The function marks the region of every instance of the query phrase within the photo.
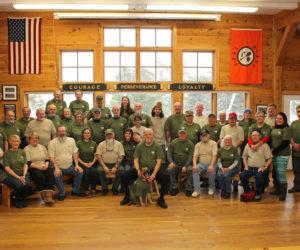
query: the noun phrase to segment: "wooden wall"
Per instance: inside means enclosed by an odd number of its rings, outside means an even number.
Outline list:
[[[0,84],[18,84],[17,116],[20,117],[20,112],[25,102],[24,92],[31,91],[51,91],[59,87],[61,83],[59,69],[61,49],[94,49],[94,81],[98,83],[103,81],[103,53],[102,49],[103,31],[103,26],[172,26],[174,32],[173,39],[173,82],[182,82],[182,51],[187,49],[196,50],[215,50],[216,58],[215,90],[230,91],[249,91],[248,101],[252,109],[255,110],[257,104],[267,104],[273,102],[277,103],[279,101],[274,99],[274,94],[272,90],[274,82],[274,51],[276,50],[274,26],[274,20],[273,16],[251,15],[238,15],[222,14],[221,22],[205,21],[118,21],[82,20],[54,20],[52,12],[34,13],[25,12],[27,13],[0,13]],[[7,17],[20,17],[23,16],[42,16],[42,45],[41,49],[42,55],[42,73],[38,75],[8,75],[8,54]],[[263,85],[236,85],[230,84],[230,28],[263,29]],[[299,89],[299,85],[300,67],[285,65],[283,75],[286,80],[281,88],[287,90]],[[178,91],[174,93],[174,101],[182,101],[182,93]],[[15,103],[0,101],[0,120],[3,120],[3,105],[9,103]],[[167,91],[167,83],[163,83],[164,87],[162,91]],[[292,79],[296,80],[292,86],[289,82]],[[290,55],[294,57],[294,51],[289,51]],[[111,84],[108,91],[113,91],[113,87]]]

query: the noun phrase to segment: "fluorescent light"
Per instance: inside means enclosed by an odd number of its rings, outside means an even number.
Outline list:
[[[128,10],[128,5],[124,4],[13,4],[14,9],[33,10]]]
[[[175,14],[171,13],[81,13],[71,13],[69,12],[63,13],[54,13],[54,18],[57,19],[119,19],[128,20],[132,19],[137,20],[203,20],[216,21],[220,21],[221,15],[219,14],[191,14],[179,13]]]
[[[162,10],[167,11],[194,11],[213,12],[229,12],[248,13],[252,13],[256,12],[259,8],[251,7],[244,7],[224,6],[210,6],[190,5],[147,5],[147,10],[151,10],[160,11]]]

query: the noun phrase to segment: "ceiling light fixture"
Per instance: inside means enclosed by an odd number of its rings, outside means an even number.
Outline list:
[[[124,4],[13,4],[14,9],[31,10],[128,10],[128,5]]]

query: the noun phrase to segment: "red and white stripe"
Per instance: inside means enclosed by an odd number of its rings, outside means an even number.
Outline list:
[[[41,74],[41,55],[40,51],[41,47],[41,18],[26,18],[25,38],[25,42],[9,42],[9,74]]]

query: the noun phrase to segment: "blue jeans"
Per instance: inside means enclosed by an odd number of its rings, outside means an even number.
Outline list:
[[[30,188],[30,179],[28,173],[25,178],[25,185],[23,185],[21,181],[11,176],[6,177],[3,181],[4,184],[14,189],[14,193],[16,198],[16,200],[24,200],[26,197]]]
[[[198,163],[197,165],[198,167],[198,171],[195,173],[193,173],[193,181],[194,191],[196,192],[200,192],[200,180],[199,175],[201,175],[203,173],[207,172],[208,177],[209,181],[209,188],[214,190],[215,186],[215,178],[217,166],[217,164],[214,165],[214,170],[212,174],[207,171],[207,170],[210,165],[211,164],[202,164]]]
[[[55,178],[55,182],[57,187],[59,191],[59,196],[64,196],[65,194],[63,182],[62,177],[62,175],[67,174],[73,175],[73,192],[76,193],[80,193],[80,188],[82,176],[83,174],[77,171],[75,171],[75,167],[76,166],[72,165],[67,169],[60,169],[62,173],[60,176],[56,177]]]
[[[246,192],[250,191],[249,182],[249,180],[248,179],[253,176],[255,176],[256,188],[255,193],[256,195],[260,195],[263,193],[264,189],[264,184],[265,172],[267,171],[262,172],[258,172],[259,167],[248,167],[248,171],[244,169],[242,173],[240,175],[240,179],[242,183],[244,190],[244,192]]]
[[[227,193],[230,193],[231,191],[231,177],[238,173],[239,171],[237,167],[236,167],[223,174],[223,173],[221,169],[218,169],[217,176],[219,185],[221,190]]]

